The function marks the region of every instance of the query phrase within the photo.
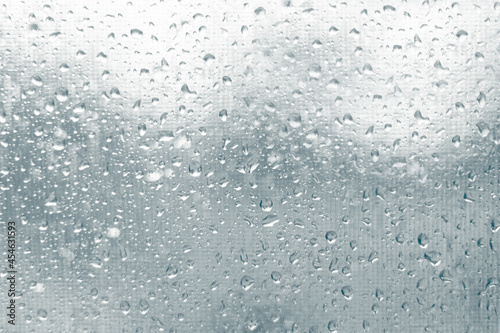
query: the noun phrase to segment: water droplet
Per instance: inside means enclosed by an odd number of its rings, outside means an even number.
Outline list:
[[[478,97],[477,96],[477,101],[480,107],[483,108],[486,104],[486,95],[482,92],[481,91]]]
[[[123,313],[124,314],[128,314],[128,313],[130,310],[130,304],[126,301],[121,301],[120,304],[120,309]]]
[[[428,236],[424,233],[420,233],[422,234],[419,234],[418,239],[417,237],[418,243],[422,248],[426,248],[428,246],[429,240]]]
[[[146,124],[142,123],[138,125],[138,129],[139,133],[140,136],[144,136],[146,134],[147,130]]]
[[[248,275],[244,275],[241,279],[240,284],[244,290],[248,290],[249,289],[253,286],[255,282],[254,278]]]
[[[341,292],[344,297],[349,300],[353,298],[354,292],[351,286],[349,285],[348,285],[341,288]]]
[[[338,332],[338,325],[336,320],[330,320],[327,325],[327,330],[328,328],[329,332],[336,333]]]
[[[196,91],[191,91],[188,86],[187,84],[183,84],[181,88],[181,91],[186,95],[191,95],[193,96],[197,94]]]
[[[269,198],[265,198],[260,201],[260,206],[262,210],[266,212],[270,212],[272,210],[273,206],[273,201]]]
[[[266,11],[263,7],[259,7],[254,11],[255,15],[259,18],[262,18],[266,16]]]
[[[281,282],[282,275],[278,271],[274,271],[271,273],[271,277],[274,283],[278,283],[277,284]]]
[[[291,115],[288,120],[289,124],[292,128],[299,128],[301,125],[302,119],[300,115],[301,114],[295,113]]]
[[[309,67],[309,74],[311,78],[316,79],[320,78],[321,76],[321,68],[318,64],[314,64]]]
[[[226,109],[222,109],[219,113],[219,118],[220,116],[221,120],[225,122],[227,119],[228,113]]]
[[[223,79],[223,83],[227,86],[231,86],[232,85],[232,81],[230,77],[226,76],[223,76],[222,81]]]
[[[215,58],[216,57],[211,54],[206,54],[203,58],[203,60],[207,66],[209,66],[214,63],[215,59]]]
[[[150,307],[150,305],[148,301],[144,299],[140,299],[139,304],[139,309],[142,314],[146,314],[148,311]]]
[[[265,227],[271,227],[278,223],[279,222],[279,218],[277,214],[269,214],[271,215],[267,215],[262,221],[262,226]]]
[[[463,30],[459,30],[461,31],[458,31],[456,35],[459,40],[460,41],[464,41],[468,35],[469,34],[465,31]]]
[[[325,239],[331,244],[335,243],[337,239],[337,235],[335,231],[327,231],[325,235]]]
[[[317,40],[314,40],[312,44],[313,48],[317,49],[322,47],[324,45],[320,42],[322,41]]]
[[[177,266],[173,264],[171,264],[167,267],[166,272],[166,274],[169,279],[175,278],[179,272],[179,270]]]
[[[60,102],[66,102],[69,98],[69,94],[68,89],[61,87],[62,88],[58,88],[55,94],[56,95],[56,99]]]
[[[200,162],[196,161],[192,161],[189,165],[188,169],[191,176],[195,177],[199,177],[201,175],[202,169]]]
[[[70,68],[66,63],[64,63],[59,66],[59,70],[63,73],[67,72],[71,69]]]
[[[48,314],[46,310],[44,309],[39,309],[37,312],[37,316],[40,320],[44,321],[47,320],[48,316]]]
[[[121,97],[120,90],[119,92],[118,88],[115,87],[110,90],[110,94],[111,98],[115,98],[116,99]]]
[[[331,26],[329,29],[329,31],[330,35],[334,36],[338,34],[339,30],[339,29],[334,26]]]
[[[43,81],[41,77],[34,75],[31,79],[31,83],[36,86],[41,86],[43,85]]]
[[[166,123],[168,114],[166,111],[165,113],[163,113],[160,117],[160,126],[162,126]]]
[[[392,6],[388,5],[384,5],[386,6],[383,6],[383,11],[388,14],[395,14],[396,10],[396,8]]]
[[[483,121],[480,122],[476,124],[476,125],[478,129],[479,133],[482,138],[486,138],[489,134],[490,133],[490,129],[488,125]]]
[[[435,250],[427,252],[424,254],[424,258],[430,262],[433,266],[438,266],[441,262],[441,253]]]
[[[141,30],[137,29],[132,29],[130,32],[131,36],[134,38],[139,39],[143,37],[143,32]]]

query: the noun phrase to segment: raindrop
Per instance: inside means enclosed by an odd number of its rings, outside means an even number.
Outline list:
[[[130,310],[130,304],[126,301],[121,301],[119,306],[121,311],[124,313],[122,314],[128,314],[128,313]]]
[[[273,206],[273,201],[269,198],[265,198],[260,201],[260,205],[261,209],[265,212],[270,212],[272,210]]]
[[[202,171],[202,167],[200,163],[197,161],[192,161],[189,165],[189,167],[188,167],[190,175],[194,177],[198,177],[200,176]]]
[[[252,277],[248,275],[244,275],[241,279],[240,284],[244,290],[248,290],[249,289],[254,285],[255,281]]]
[[[137,29],[132,29],[130,32],[131,36],[134,38],[139,39],[143,37],[143,32],[141,30]]]
[[[351,286],[348,285],[341,288],[341,292],[344,297],[349,300],[353,298],[354,292]]]
[[[328,231],[325,235],[326,240],[331,244],[335,243],[337,239],[337,235],[335,231]]]
[[[255,15],[259,18],[262,18],[266,16],[266,11],[263,7],[259,7],[254,11]]]

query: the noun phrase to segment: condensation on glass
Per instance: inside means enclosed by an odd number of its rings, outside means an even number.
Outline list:
[[[21,1],[0,2],[0,183],[1,221],[18,221],[18,323],[15,330],[2,318],[0,332],[492,332],[499,332],[500,227],[499,154],[500,2],[488,1],[258,1]],[[2,262],[2,294],[8,288]]]

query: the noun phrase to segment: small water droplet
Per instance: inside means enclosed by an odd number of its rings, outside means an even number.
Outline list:
[[[255,282],[254,278],[248,275],[245,275],[241,278],[240,283],[240,284],[244,290],[248,290],[249,289],[253,286]]]
[[[139,39],[143,37],[143,32],[141,30],[137,29],[132,29],[130,32],[131,36],[134,38]]]

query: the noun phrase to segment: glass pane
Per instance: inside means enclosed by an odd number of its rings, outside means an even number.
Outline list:
[[[0,191],[2,234],[2,297],[16,308],[4,310],[0,332],[494,332],[499,332],[499,285],[500,213],[499,169],[500,117],[498,106],[500,3],[492,1],[281,1],[35,1],[21,2],[10,0],[0,3]],[[15,233],[10,235],[8,221],[15,222]]]

